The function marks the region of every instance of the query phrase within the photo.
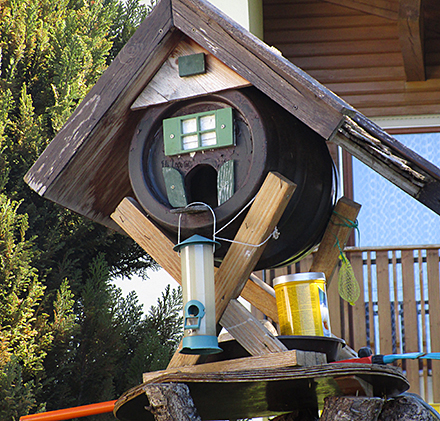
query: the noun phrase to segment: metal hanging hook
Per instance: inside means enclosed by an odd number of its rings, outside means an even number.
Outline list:
[[[179,210],[174,211],[179,213],[178,228],[178,244],[182,243],[181,242],[181,218],[182,214],[187,213],[203,212],[206,209],[190,209],[193,207],[198,206],[202,206],[203,208],[207,208],[210,210],[213,217],[213,241],[215,241],[216,227],[216,216],[212,208],[207,204],[203,202],[193,202],[183,207],[185,208],[179,208]],[[215,248],[214,246],[213,251],[214,253]]]

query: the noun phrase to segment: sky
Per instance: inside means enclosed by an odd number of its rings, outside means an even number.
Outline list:
[[[158,271],[148,270],[147,274],[149,278],[144,280],[137,276],[132,277],[132,279],[122,278],[124,279],[119,278],[113,281],[114,284],[121,289],[124,296],[127,296],[128,293],[134,290],[137,294],[140,303],[143,304],[143,312],[147,314],[151,306],[157,304],[157,300],[165,289],[168,284],[173,288],[177,288],[179,285],[165,270],[161,269]]]

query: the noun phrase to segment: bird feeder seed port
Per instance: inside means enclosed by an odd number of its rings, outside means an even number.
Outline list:
[[[183,297],[184,331],[181,353],[203,355],[221,353],[222,349],[218,347],[218,341],[216,333],[215,306],[214,267],[214,254],[215,248],[220,243],[198,235],[194,235],[176,245],[173,250],[180,252]]]

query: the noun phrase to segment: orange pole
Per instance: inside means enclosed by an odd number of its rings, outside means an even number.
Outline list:
[[[20,417],[20,421],[56,421],[69,420],[75,418],[85,417],[93,415],[112,412],[113,411],[116,400],[111,401],[87,405],[64,409],[29,415],[24,416]]]

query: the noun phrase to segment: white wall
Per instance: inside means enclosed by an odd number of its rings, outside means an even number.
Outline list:
[[[262,0],[209,0],[212,4],[230,17],[246,29],[261,39],[263,38],[263,9]]]

